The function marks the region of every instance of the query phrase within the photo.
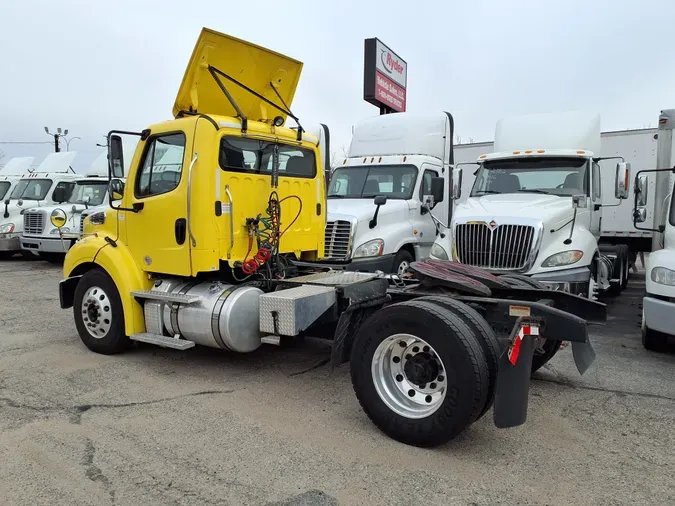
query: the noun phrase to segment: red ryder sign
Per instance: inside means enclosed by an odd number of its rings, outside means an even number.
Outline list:
[[[404,112],[406,107],[407,63],[378,39],[372,38],[365,40],[364,63],[364,100],[380,108],[381,113]]]

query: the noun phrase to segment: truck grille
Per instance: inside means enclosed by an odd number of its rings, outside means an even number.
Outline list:
[[[526,267],[534,243],[535,227],[527,225],[499,225],[492,229],[488,224],[471,224],[457,224],[455,230],[455,244],[456,252],[459,262],[469,265],[488,269],[507,270],[519,270]]]
[[[88,215],[88,213],[83,212],[80,217],[79,230],[79,234],[82,235],[84,231],[84,221],[85,219]]]
[[[40,235],[43,233],[45,225],[45,214],[41,211],[36,212],[24,212],[24,233],[29,234]]]
[[[325,235],[325,247],[324,258],[329,259],[342,260],[346,260],[349,253],[351,238],[351,222],[339,220],[337,221],[328,221],[326,226]]]

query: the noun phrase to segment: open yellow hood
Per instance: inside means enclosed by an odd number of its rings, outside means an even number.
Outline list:
[[[237,111],[219,85],[209,67],[217,69],[216,75],[248,120],[269,120],[281,115],[286,121],[287,115],[221,74],[226,75],[284,109],[291,106],[303,66],[301,62],[259,46],[203,27],[188,65],[173,108],[175,118],[181,111],[230,116],[238,116]],[[283,102],[279,98],[269,83],[273,83]]]

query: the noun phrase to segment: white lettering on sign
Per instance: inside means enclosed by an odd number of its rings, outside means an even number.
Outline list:
[[[385,104],[386,104],[398,112],[404,112],[406,109],[406,93],[405,89],[398,85],[378,71],[376,73],[376,82],[375,91],[376,99]]]
[[[405,90],[407,83],[407,63],[377,39],[376,52],[376,69],[385,76],[392,80]]]

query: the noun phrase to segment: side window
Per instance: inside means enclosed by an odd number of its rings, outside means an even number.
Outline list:
[[[601,199],[601,181],[600,168],[597,163],[593,163],[592,170],[592,176],[593,182],[592,180],[593,192],[593,200],[596,201]]]
[[[63,199],[63,203],[67,201],[71,198],[71,196],[75,187],[75,182],[66,182],[62,181],[62,182],[57,183],[51,195],[56,195]]]
[[[431,182],[433,177],[438,177],[438,172],[426,169],[423,174],[421,185],[420,184],[419,200],[423,202],[424,195],[431,195]]]
[[[186,139],[182,132],[151,137],[146,145],[140,170],[137,175],[135,187],[135,196],[139,198],[162,194],[174,190],[180,183],[184,158]]]

